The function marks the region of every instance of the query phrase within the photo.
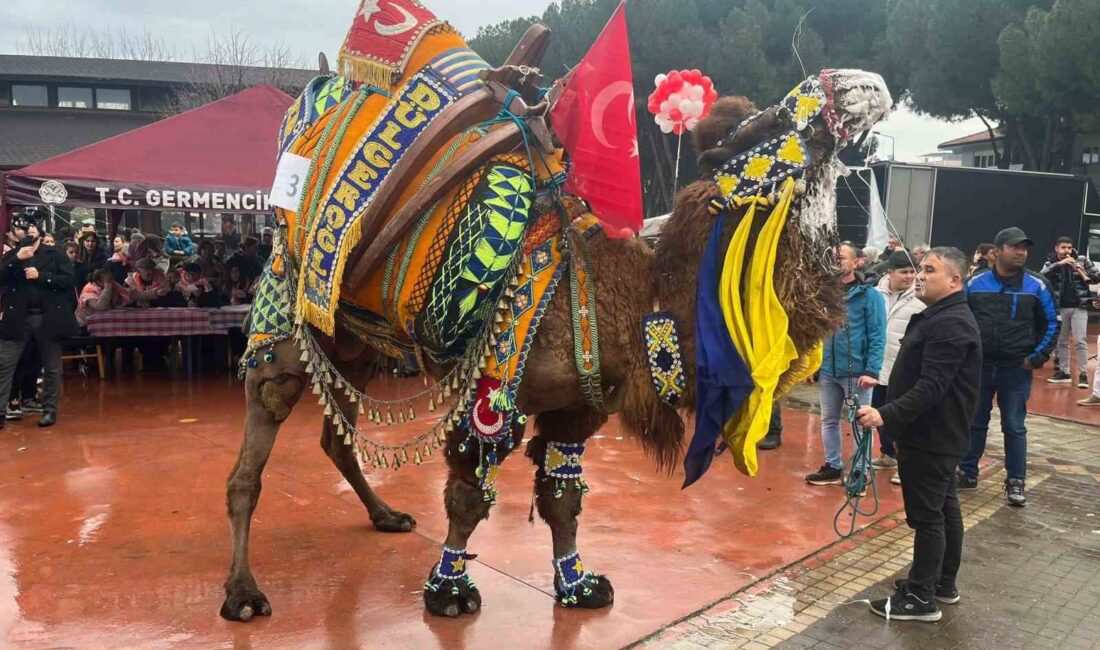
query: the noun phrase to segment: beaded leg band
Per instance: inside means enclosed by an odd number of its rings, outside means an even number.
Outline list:
[[[543,468],[546,478],[555,481],[554,498],[561,498],[567,485],[571,480],[582,493],[586,493],[590,490],[582,477],[583,469],[583,456],[585,448],[585,443],[568,444],[551,441],[547,443],[543,464]]]
[[[594,573],[585,571],[578,550],[554,559],[553,563],[555,572],[555,589],[560,602],[564,608],[577,605],[579,597],[592,595],[592,587],[596,585],[600,576]]]
[[[434,592],[449,586],[453,595],[459,595],[459,581],[463,582],[471,589],[476,589],[476,585],[467,573],[466,566],[468,556],[465,549],[456,549],[443,545],[440,562],[434,567],[428,580],[424,586],[425,591]]]

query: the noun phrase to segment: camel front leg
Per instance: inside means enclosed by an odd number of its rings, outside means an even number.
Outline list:
[[[246,379],[246,411],[245,436],[235,465],[229,477],[227,487],[227,504],[234,546],[231,570],[225,585],[226,598],[219,612],[224,619],[235,621],[250,621],[254,615],[267,616],[271,614],[271,604],[258,588],[249,566],[248,549],[251,520],[261,491],[261,475],[273,447],[280,424],[287,418],[301,394],[304,382],[301,376],[277,367],[273,364],[265,364],[261,367],[249,369]]]
[[[424,602],[429,613],[438,616],[455,617],[476,612],[482,605],[480,593],[467,572],[469,561],[477,556],[467,552],[468,541],[479,523],[487,517],[496,500],[496,481],[500,465],[518,442],[522,440],[524,427],[521,422],[514,425],[508,438],[493,442],[480,442],[460,430],[448,436],[446,453],[449,472],[444,498],[449,524],[448,534],[442,549],[440,559],[430,571],[424,592]]]
[[[537,466],[535,481],[536,505],[540,515],[550,528],[552,536],[555,591],[562,606],[592,609],[601,608],[611,604],[614,599],[614,589],[608,578],[585,569],[576,542],[582,496],[589,491],[583,477],[583,459],[586,440],[607,418],[593,413],[579,414],[552,413],[540,415],[538,423],[539,434],[528,445],[528,455]],[[550,438],[566,438],[570,442],[564,442]],[[568,433],[562,428],[572,423]],[[577,424],[590,425],[576,429]]]

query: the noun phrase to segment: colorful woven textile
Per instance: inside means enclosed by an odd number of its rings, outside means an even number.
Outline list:
[[[241,361],[248,361],[260,347],[268,347],[293,336],[293,298],[286,260],[286,241],[284,228],[279,227],[274,235],[272,252],[259,281],[249,314],[248,346]]]
[[[407,69],[411,57],[422,37],[433,28],[450,29],[416,0],[361,0],[356,14],[340,52],[338,63],[343,74],[352,79],[386,88]]]
[[[419,31],[400,60],[399,73],[372,80],[350,75],[315,78],[289,110],[280,134],[282,150],[311,160],[297,211],[277,210],[278,217],[288,225],[289,245],[297,277],[296,317],[332,335],[346,258],[360,241],[363,216],[418,137],[448,110],[459,97],[484,85],[477,74],[488,67],[452,29],[440,26]],[[389,2],[380,10],[368,1],[363,4],[348,40],[358,48],[380,46],[379,60],[390,60],[382,43],[392,38],[353,40],[367,20],[371,26],[391,24],[390,19],[408,9],[410,15],[418,17],[414,32],[423,27],[423,8],[413,1]],[[453,146],[444,148],[411,180],[395,190],[399,197],[390,215],[394,214],[445,158],[455,155]]]

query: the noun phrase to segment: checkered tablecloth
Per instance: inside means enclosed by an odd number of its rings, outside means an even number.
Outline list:
[[[252,305],[232,305],[214,309],[208,309],[210,328],[219,332],[223,332],[230,329],[241,328],[244,320]]]
[[[98,337],[140,337],[144,336],[157,337],[192,336],[224,333],[224,330],[211,330],[211,315],[205,309],[175,308],[150,308],[148,309],[119,309],[95,313],[89,317],[88,328],[90,335]]]

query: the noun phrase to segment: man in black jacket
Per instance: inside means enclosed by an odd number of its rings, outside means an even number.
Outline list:
[[[970,419],[977,403],[981,373],[981,335],[962,289],[969,268],[967,257],[956,248],[934,247],[921,260],[916,296],[929,308],[912,316],[888,382],[887,403],[879,409],[864,406],[858,411],[859,422],[863,427],[888,426],[895,437],[907,524],[915,531],[913,560],[908,579],[897,582],[897,592],[891,598],[873,601],[870,608],[877,614],[900,620],[937,621],[943,616],[935,601],[954,603],[960,599],[954,582],[961,562],[963,524],[956,492],[955,467],[968,448]]]
[[[1088,346],[1086,334],[1088,319],[1087,308],[1092,300],[1089,285],[1100,282],[1100,269],[1085,256],[1078,256],[1072,238],[1063,236],[1057,240],[1053,251],[1042,267],[1041,273],[1050,283],[1055,303],[1060,315],[1062,324],[1057,343],[1057,353],[1054,372],[1047,382],[1059,384],[1068,384],[1072,382],[1071,367],[1070,340],[1072,336],[1076,356],[1077,388],[1088,388]]]
[[[27,341],[33,338],[41,355],[44,371],[44,391],[39,426],[51,426],[56,422],[60,388],[61,354],[60,342],[76,333],[76,326],[71,297],[74,287],[74,271],[67,257],[53,247],[43,246],[37,228],[33,225],[27,228],[27,236],[21,245],[5,254],[0,264],[0,310],[0,395],[6,404],[9,398],[15,369]]]

